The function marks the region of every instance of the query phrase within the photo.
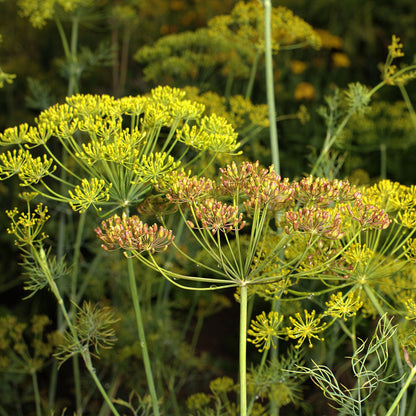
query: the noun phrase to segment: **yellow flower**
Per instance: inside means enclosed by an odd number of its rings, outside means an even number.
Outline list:
[[[251,322],[250,328],[246,333],[254,338],[248,338],[248,341],[254,344],[259,351],[260,352],[267,350],[272,346],[276,349],[275,340],[278,336],[278,332],[277,331],[283,319],[283,315],[281,315],[277,312],[270,311],[267,316],[264,310],[261,315],[256,316],[256,320]]]
[[[416,262],[416,239],[409,239],[406,246],[404,247],[403,248],[405,252],[406,258],[413,263]]]
[[[328,308],[325,314],[334,317],[339,318],[343,318],[345,322],[348,317],[355,316],[358,310],[362,307],[363,303],[360,299],[360,297],[355,295],[353,292],[349,292],[345,298],[342,293],[338,292],[337,294],[332,294],[329,301],[325,303]]]
[[[313,338],[323,341],[325,339],[318,336],[325,328],[327,324],[325,322],[320,326],[321,315],[318,315],[315,319],[316,311],[314,310],[310,313],[306,310],[304,310],[305,318],[302,317],[300,313],[295,313],[295,318],[289,317],[290,322],[292,323],[293,327],[287,327],[287,333],[288,337],[294,339],[299,339],[295,348],[300,348],[307,337],[309,343],[309,347],[312,348],[313,346],[311,340]]]
[[[77,185],[74,190],[74,194],[71,190],[67,191],[72,199],[69,202],[73,210],[81,213],[85,211],[93,204],[94,208],[96,203],[105,202],[109,200],[109,191],[111,187],[111,183],[108,187],[105,187],[105,181],[102,179],[93,178],[89,181],[85,178],[81,182],[81,186]],[[98,210],[102,210],[99,207]]]
[[[412,228],[416,227],[416,210],[412,209],[413,210],[407,210],[403,212],[399,212],[398,219],[395,219],[395,221],[407,228]]]
[[[392,37],[392,41],[391,45],[388,46],[389,53],[390,53],[393,59],[396,58],[403,57],[404,55],[402,48],[403,48],[403,44],[400,42],[400,38],[393,34]]]
[[[411,320],[415,320],[416,318],[416,304],[414,299],[412,298],[408,298],[404,303],[407,312],[406,317],[406,319]]]

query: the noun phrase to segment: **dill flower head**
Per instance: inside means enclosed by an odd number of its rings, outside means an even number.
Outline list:
[[[111,183],[107,188],[104,179],[93,178],[89,181],[85,178],[81,182],[81,186],[77,185],[74,189],[73,193],[70,189],[68,192],[71,198],[69,202],[73,210],[81,213],[85,211],[92,205],[95,207],[97,203],[98,204],[109,200],[109,191],[111,187]],[[99,211],[101,210],[100,206],[99,208],[95,208]]]
[[[256,319],[251,321],[250,328],[247,332],[249,336],[248,341],[254,344],[259,351],[260,352],[267,350],[272,346],[276,348],[275,342],[279,334],[278,330],[281,324],[283,319],[283,315],[273,311],[269,312],[267,316],[264,310],[261,314],[256,316]]]
[[[388,213],[397,211],[397,206],[400,205],[400,201],[402,198],[403,186],[398,182],[393,182],[389,180],[382,180],[372,186],[363,189],[363,203],[374,205],[382,209]]]
[[[251,67],[257,54],[264,50],[264,23],[263,8],[260,2],[256,1],[243,2],[239,1],[228,15],[217,15],[208,22],[208,28],[201,28],[193,32],[187,32],[165,36],[159,39],[154,45],[142,47],[135,55],[135,59],[145,64],[144,74],[147,79],[159,82],[163,79],[167,84],[175,80],[196,79],[207,69],[218,68],[221,75],[226,76],[232,74],[234,78],[249,79]],[[271,15],[273,53],[277,53],[281,49],[288,47],[298,47],[311,46],[318,49],[321,41],[319,36],[310,25],[285,7],[273,7]]]
[[[57,12],[58,7],[59,8],[67,13],[72,11],[81,5],[87,7],[92,5],[92,0],[54,0],[42,1],[22,0],[18,0],[17,3],[21,13],[23,16],[28,17],[32,25],[36,28],[40,28],[44,26],[47,20],[52,19]]]
[[[327,207],[334,203],[341,203],[355,200],[361,196],[357,189],[347,181],[335,180],[329,180],[325,178],[314,178],[313,176],[309,176],[293,183],[294,191],[294,198],[304,205],[310,206]]]
[[[185,145],[193,147],[198,150],[209,150],[215,153],[228,153],[232,154],[236,152],[239,146],[237,142],[237,134],[230,123],[225,118],[212,114],[203,118],[190,128],[189,124],[185,124],[181,129],[177,130],[177,140],[184,143]]]
[[[259,160],[254,163],[246,161],[240,164],[239,166],[234,162],[224,168],[220,168],[219,170],[221,174],[220,179],[220,186],[219,188],[222,193],[231,195],[244,192],[250,182],[251,178],[260,176],[261,178],[266,174],[267,170],[259,167]]]
[[[195,216],[201,224],[202,229],[210,230],[214,235],[217,231],[226,232],[237,229],[241,230],[245,225],[245,221],[243,221],[243,215],[238,213],[238,207],[229,205],[211,198],[194,205]],[[188,221],[188,225],[192,228],[199,228],[190,221]]]
[[[220,377],[211,381],[209,385],[210,390],[216,395],[219,395],[233,391],[236,387],[233,380],[229,377]]]
[[[413,297],[406,300],[405,299],[404,305],[406,309],[406,316],[405,316],[407,320],[416,320],[416,303],[414,298]]]
[[[375,206],[368,204],[366,204],[360,200],[356,200],[352,206],[348,205],[343,209],[344,213],[348,213],[351,218],[359,223],[362,229],[362,230],[371,229],[377,229],[382,230],[388,228],[392,221],[389,218],[387,213],[383,210]]]
[[[196,202],[207,198],[211,194],[214,189],[214,182],[210,179],[195,176],[191,177],[187,174],[183,172],[174,172],[166,178],[166,183],[158,186],[158,187],[163,193],[164,188],[167,188],[166,198],[171,202],[175,204],[192,204]]]
[[[349,317],[355,316],[358,310],[362,307],[363,303],[360,298],[360,297],[355,295],[355,293],[351,291],[345,296],[340,292],[331,295],[330,300],[326,302],[327,310],[324,315],[326,315],[338,318],[343,318],[345,322]]]
[[[245,43],[257,49],[264,49],[264,22],[263,9],[260,3],[256,1],[243,2],[239,1],[229,15],[223,15],[215,17],[208,22],[209,28],[224,37],[228,40],[237,43]],[[317,49],[320,45],[320,38],[314,31],[311,26],[288,9],[284,7],[273,7],[271,15],[272,35],[272,42],[275,54],[279,49],[280,44],[284,46],[301,43],[309,44]]]
[[[295,318],[289,317],[292,327],[286,327],[288,337],[292,339],[296,339],[298,340],[297,344],[295,348],[300,348],[304,341],[308,338],[309,347],[312,348],[313,346],[311,340],[313,338],[323,341],[325,339],[318,335],[326,328],[326,323],[320,324],[321,319],[321,315],[318,315],[315,319],[316,311],[313,309],[311,313],[304,309],[304,319],[299,312],[295,314]]]
[[[315,98],[316,92],[314,87],[311,83],[307,82],[300,82],[296,87],[294,93],[294,98],[299,101],[302,100],[312,100]]]
[[[244,204],[247,210],[252,210],[256,208],[266,208],[271,211],[281,210],[288,207],[292,203],[294,190],[288,178],[282,178],[274,172],[273,166],[269,167],[271,168],[260,171],[258,175],[253,175],[247,185],[245,191],[248,199]]]
[[[305,207],[295,211],[290,211],[286,212],[286,220],[288,224],[285,228],[287,235],[297,231],[308,233],[315,235],[319,235],[327,239],[336,240],[343,237],[344,233],[341,229],[342,221],[339,213],[338,213],[333,210],[326,210],[315,207],[309,208]]]
[[[119,248],[128,251],[134,251],[140,253],[147,251],[152,253],[165,251],[172,242],[174,238],[173,232],[155,224],[150,226],[140,220],[138,216],[134,215],[128,218],[124,212],[120,218],[117,214],[101,223],[101,227],[97,227],[95,230],[97,237],[103,241],[102,247],[106,250],[113,250]]]
[[[410,262],[415,263],[416,261],[416,239],[412,239],[412,238],[408,240],[405,247],[403,247],[406,257]]]
[[[39,203],[36,207],[33,212],[22,213],[16,208],[6,212],[7,216],[11,219],[11,224],[7,230],[8,234],[14,234],[16,238],[15,244],[20,246],[31,245],[35,242],[38,242],[47,238],[48,236],[42,231],[44,225],[50,217],[48,213],[48,208],[41,203]]]
[[[214,114],[204,115],[205,105],[186,99],[186,90],[160,85],[144,96],[116,98],[108,95],[77,94],[67,98],[65,103],[52,106],[41,112],[31,127],[26,124],[5,130],[0,136],[0,145],[18,145],[20,149],[7,150],[0,153],[0,180],[18,176],[22,185],[35,188],[46,198],[70,204],[75,211],[83,212],[92,206],[98,210],[105,205],[111,212],[120,207],[130,206],[141,202],[154,186],[159,186],[180,167],[180,162],[171,155],[174,151],[181,159],[188,150],[178,140],[197,150],[187,161],[190,166],[204,152],[237,154],[237,134],[227,120]],[[59,159],[60,153],[53,150],[56,145],[61,146],[65,152],[66,163]],[[62,182],[70,192],[63,192]],[[53,174],[58,167],[58,174]]]

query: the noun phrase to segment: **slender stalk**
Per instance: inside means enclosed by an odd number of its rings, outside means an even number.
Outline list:
[[[33,388],[35,400],[36,411],[36,415],[38,416],[42,416],[39,389],[37,378],[36,371],[32,370],[31,372]]]
[[[405,416],[407,397],[407,389],[408,388],[404,389],[405,383],[403,380],[404,370],[400,355],[400,348],[397,339],[393,336],[392,338],[396,364],[401,378],[401,382],[402,388],[400,394],[400,416]],[[373,305],[382,318],[384,315],[384,319],[387,323],[388,321],[381,306],[372,290],[368,285],[364,285],[365,292]]]
[[[155,416],[159,416],[160,415],[157,398],[154,380],[150,362],[150,358],[148,352],[144,328],[138,294],[136,281],[133,266],[133,262],[132,258],[128,258],[127,261],[130,287],[132,298],[136,319],[137,328],[139,337],[140,344],[142,349],[142,354],[144,363],[145,371],[147,382],[152,403],[153,411]]]
[[[70,75],[68,87],[68,97],[75,93],[79,93],[79,87],[78,83],[79,79],[79,70],[77,54],[78,35],[79,23],[78,17],[73,17],[72,21],[71,44],[71,55],[69,65],[70,63],[70,68],[69,73]]]
[[[270,350],[264,349],[262,355],[261,361],[259,366],[257,370],[256,371],[256,377],[254,382],[255,386],[258,380],[259,376],[263,370],[269,351]],[[250,415],[253,406],[256,399],[256,394],[253,394],[251,399],[250,400],[248,408],[248,414]]]
[[[264,24],[265,46],[265,62],[266,82],[267,100],[269,120],[270,138],[272,156],[272,160],[276,173],[280,175],[280,161],[279,152],[278,135],[276,121],[275,96],[274,93],[273,68],[271,38],[271,0],[264,0]]]
[[[40,251],[33,250],[33,254],[45,275],[52,293],[55,297],[64,319],[76,343],[80,343],[77,332],[72,323],[59,290],[51,274],[44,250],[40,247]],[[112,411],[115,416],[120,416],[106,392],[96,374],[94,367],[92,365],[90,356],[88,351],[81,351],[82,358],[87,368],[102,396]]]
[[[383,143],[381,144],[380,145],[380,175],[381,179],[385,179],[387,174],[387,156],[386,145],[387,144]]]
[[[77,286],[79,270],[80,253],[83,233],[85,225],[86,214],[85,212],[81,214],[80,219],[78,225],[75,243],[74,248],[74,258],[72,267],[71,286],[71,290],[70,299],[75,302],[75,300],[77,297]],[[81,379],[78,356],[74,355],[72,358],[73,371],[74,377],[74,382],[76,401],[77,414],[82,414],[82,396]],[[75,304],[71,302],[70,315],[72,316],[75,312]]]
[[[257,70],[259,59],[261,55],[259,51],[257,51],[255,56],[253,62],[250,73],[250,77],[247,86],[245,97],[246,98],[250,99],[252,94],[255,78],[256,78]]]
[[[248,300],[247,286],[243,283],[240,287],[240,325],[239,348],[239,360],[240,382],[240,416],[247,416],[247,388],[246,365],[246,358],[247,336],[247,298]]]

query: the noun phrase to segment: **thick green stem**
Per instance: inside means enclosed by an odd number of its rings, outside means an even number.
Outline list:
[[[129,281],[132,298],[136,319],[137,328],[139,337],[140,344],[142,349],[142,355],[144,363],[146,377],[150,395],[152,403],[153,411],[155,416],[159,416],[160,415],[157,398],[154,380],[150,362],[150,358],[148,352],[146,340],[139,299],[134,271],[132,258],[128,258],[127,261],[128,267]]]
[[[280,164],[279,149],[277,128],[276,121],[275,96],[274,93],[273,68],[272,56],[271,33],[271,0],[264,0],[264,23],[265,45],[265,64],[266,82],[267,100],[269,120],[270,138],[272,157],[272,161],[276,173],[280,175]]]
[[[240,326],[239,349],[240,387],[240,416],[247,416],[247,388],[246,365],[246,358],[247,336],[247,302],[248,296],[247,291],[247,287],[244,283],[240,288]]]
[[[393,403],[385,415],[386,416],[391,416],[396,408],[399,404],[402,399],[406,394],[409,387],[412,381],[416,374],[416,367],[412,367],[411,371],[403,385],[400,391],[396,397]],[[403,413],[402,410],[401,413]]]

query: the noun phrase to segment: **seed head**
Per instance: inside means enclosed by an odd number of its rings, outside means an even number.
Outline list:
[[[122,218],[116,215],[102,222],[101,226],[95,229],[96,234],[103,242],[102,247],[106,250],[114,250],[118,248],[129,251],[136,251],[140,253],[147,251],[152,253],[165,251],[172,242],[174,238],[172,231],[156,224],[150,225],[142,222],[137,215],[129,217],[123,212]]]

